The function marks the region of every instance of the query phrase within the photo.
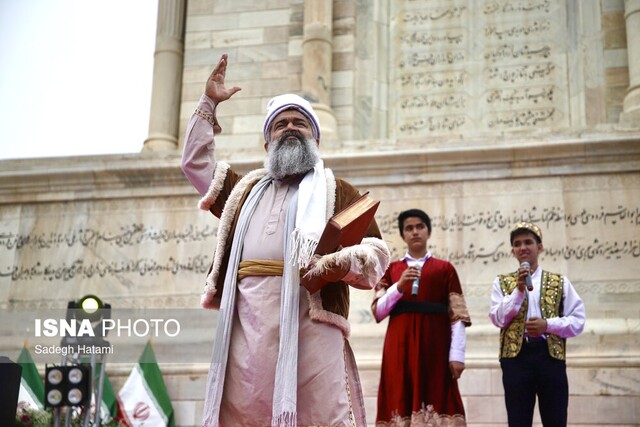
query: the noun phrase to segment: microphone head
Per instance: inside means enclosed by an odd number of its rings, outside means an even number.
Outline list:
[[[526,286],[529,291],[533,291],[534,288],[532,282],[530,272],[530,266],[529,262],[524,261],[526,262],[522,262],[520,267],[527,270],[527,274],[525,277]]]

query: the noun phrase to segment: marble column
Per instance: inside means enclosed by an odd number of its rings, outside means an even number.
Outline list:
[[[309,99],[320,119],[321,139],[323,146],[330,146],[338,140],[336,119],[331,107],[332,38],[332,23],[333,19],[332,0],[316,0],[304,2],[304,30],[302,46],[303,55],[302,70],[302,95]]]
[[[623,102],[623,112],[620,118],[620,124],[626,127],[631,127],[636,128],[640,127],[640,0],[625,0],[625,14],[627,41],[628,67],[629,77],[629,87]]]
[[[178,149],[179,118],[184,49],[184,36],[186,0],[159,0],[156,42],[156,47],[154,57],[154,69],[151,106],[148,136],[144,143],[142,151],[169,151]]]

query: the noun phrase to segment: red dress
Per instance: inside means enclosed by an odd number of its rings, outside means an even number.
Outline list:
[[[431,257],[423,264],[418,295],[414,297],[407,290],[391,313],[384,344],[378,399],[377,426],[410,426],[425,425],[466,426],[464,409],[456,380],[452,378],[449,367],[449,353],[451,341],[451,323],[457,320],[470,324],[463,298],[461,307],[462,289],[455,268],[449,262]],[[391,263],[377,290],[376,299],[383,295],[388,287],[397,282],[408,265],[402,260]],[[452,295],[456,302],[450,304]],[[429,304],[418,304],[417,309],[415,302]]]

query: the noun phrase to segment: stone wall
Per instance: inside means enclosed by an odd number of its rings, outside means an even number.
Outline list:
[[[637,196],[640,185],[640,140],[555,142],[548,150],[531,150],[526,147],[486,149],[465,158],[448,150],[327,157],[327,164],[337,173],[379,198],[382,203],[376,218],[394,254],[403,252],[394,219],[399,210],[420,205],[434,217],[431,251],[454,262],[462,281],[474,325],[468,329],[467,366],[461,385],[471,425],[501,425],[504,421],[500,375],[497,359],[498,332],[487,320],[490,284],[495,274],[516,268],[508,252],[507,231],[510,225],[523,217],[533,219],[543,226],[546,252],[540,261],[545,268],[566,273],[586,301],[588,318],[584,334],[568,342],[572,425],[633,425],[637,419],[638,343],[638,226],[640,218]],[[117,309],[136,308],[160,309],[165,317],[179,309],[190,309],[197,321],[185,324],[179,339],[155,338],[156,350],[181,425],[197,425],[217,313],[196,309],[218,222],[194,208],[198,198],[178,170],[178,154],[13,161],[2,162],[2,251],[0,273],[3,283],[1,352],[15,358],[26,337],[31,345],[52,343],[51,339],[33,337],[33,321],[18,324],[9,317],[11,312],[38,314],[64,308],[68,300],[93,292]],[[370,422],[374,418],[380,358],[386,323],[376,324],[369,313],[370,292],[353,291],[351,313],[352,341],[363,379]],[[144,345],[144,338],[111,339],[121,350],[109,360],[108,371],[117,390]],[[48,356],[33,354],[38,364],[56,362]],[[239,170],[253,169],[258,164],[238,161]]]
[[[579,2],[560,0],[518,1],[402,1],[380,0],[372,2],[333,1],[332,55],[324,59],[332,65],[329,107],[337,122],[339,141],[324,145],[325,151],[342,152],[396,148],[479,146],[532,135],[536,141],[575,136],[583,132],[616,132],[629,79],[623,1]],[[261,157],[262,144],[260,131],[267,99],[284,91],[307,93],[300,80],[316,70],[303,68],[302,57],[305,41],[302,2],[257,1],[252,8],[218,2],[188,3],[180,137],[198,99],[210,70],[222,53],[229,53],[228,81],[244,90],[217,112],[226,131],[219,139],[219,146],[228,156],[252,154]]]

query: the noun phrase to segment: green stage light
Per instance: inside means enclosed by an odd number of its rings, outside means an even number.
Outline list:
[[[96,312],[102,306],[102,302],[96,297],[90,296],[86,296],[81,302],[80,304],[82,309],[87,313],[92,314]]]
[[[110,317],[110,305],[103,302],[100,298],[95,295],[90,294],[84,296],[78,300],[74,301],[69,301],[68,305],[68,309],[73,309],[74,317],[79,320],[85,319],[89,319],[92,323]]]
[[[103,302],[100,298],[95,295],[90,294],[84,296],[77,300],[68,301],[66,317],[67,322],[74,320],[80,324],[80,322],[84,323],[88,320],[94,333],[92,337],[85,336],[76,338],[67,336],[63,338],[62,345],[89,344],[98,344],[102,343],[107,331],[102,328],[103,321],[111,318],[111,305]]]

